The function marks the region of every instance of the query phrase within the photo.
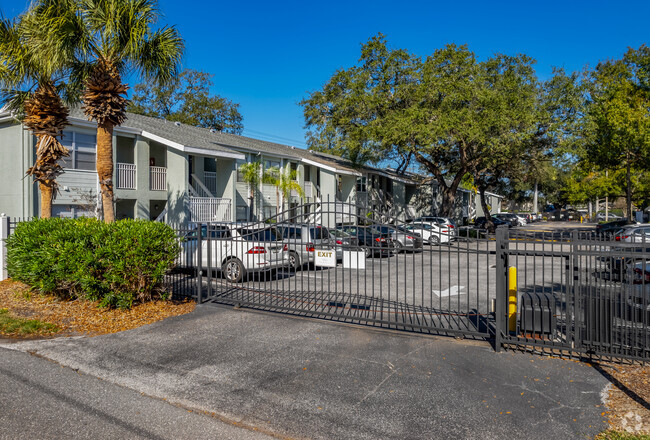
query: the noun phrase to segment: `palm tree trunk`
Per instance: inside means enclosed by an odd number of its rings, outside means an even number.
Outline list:
[[[52,202],[54,193],[53,188],[51,185],[39,182],[39,186],[41,195],[41,207],[40,218],[51,218],[52,214]]]
[[[113,200],[114,196],[113,183],[113,156],[112,152],[113,144],[112,140],[113,134],[113,125],[108,121],[98,126],[97,133],[97,149],[96,166],[100,184],[102,195],[103,214],[105,223],[111,223],[115,221],[115,216]]]

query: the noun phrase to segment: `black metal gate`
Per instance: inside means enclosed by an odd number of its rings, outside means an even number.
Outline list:
[[[196,225],[180,233],[184,236],[182,262],[187,271],[173,279],[177,289],[191,289],[192,270],[196,268],[194,294],[199,302],[213,302],[348,322],[427,333],[448,334],[489,338],[494,334],[492,306],[496,291],[494,238],[461,236],[458,226],[444,219],[427,218],[414,222],[403,221],[405,212],[380,213],[350,203],[320,201],[302,204],[256,224],[235,224],[215,223]],[[241,270],[246,274],[240,279],[230,276],[232,269]],[[271,238],[282,235],[282,252]],[[278,253],[283,253],[284,263],[278,264]]]
[[[649,334],[650,260],[645,246],[629,245],[587,232],[560,233],[499,228],[495,234],[459,227],[440,217],[404,222],[406,213],[396,208],[389,213],[337,201],[302,204],[257,223],[206,223],[178,231],[183,249],[176,272],[169,278],[175,293],[194,297],[199,302],[210,302],[408,331],[490,339],[497,350],[515,347],[582,357],[647,360]]]
[[[498,297],[496,319],[496,347],[522,347],[546,352],[607,360],[628,359],[644,361],[650,359],[649,299],[650,295],[650,260],[648,254],[650,243],[629,243],[617,241],[616,237],[597,235],[593,232],[577,231],[561,233],[532,233],[498,229],[497,234],[497,255]]]

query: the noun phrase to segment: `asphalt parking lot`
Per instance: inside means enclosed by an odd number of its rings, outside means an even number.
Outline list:
[[[359,269],[345,268],[341,262],[334,268],[315,267],[307,264],[297,271],[286,269],[280,270],[275,277],[265,276],[251,276],[237,287],[262,291],[293,293],[310,293],[317,292],[404,303],[412,306],[461,311],[475,311],[486,313],[490,311],[490,299],[494,297],[496,289],[496,242],[492,239],[470,239],[455,241],[449,244],[438,246],[425,245],[422,250],[414,252],[409,251],[394,255],[364,258],[365,268]],[[532,238],[537,241],[512,241],[510,248],[541,254],[536,256],[512,255],[507,265],[517,267],[519,289],[523,291],[540,289],[561,292],[566,279],[566,263],[564,258],[556,256],[540,256],[545,252],[568,252],[569,247],[559,242]],[[234,287],[218,276],[211,279],[213,287],[219,291]]]

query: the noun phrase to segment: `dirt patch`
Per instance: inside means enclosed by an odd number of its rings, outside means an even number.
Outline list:
[[[129,310],[110,309],[98,307],[98,303],[84,300],[62,300],[52,295],[41,295],[31,292],[28,286],[22,283],[10,280],[0,281],[0,308],[7,308],[13,316],[33,319],[54,324],[58,329],[54,332],[32,335],[23,339],[47,338],[51,337],[84,335],[93,336],[132,329],[164,319],[168,317],[182,315],[194,311],[195,303],[190,300],[177,301],[173,300],[165,301],[160,300],[138,305]],[[16,339],[16,335],[0,334],[0,340],[6,341],[12,339]]]
[[[606,375],[612,384],[608,390],[605,400],[608,411],[609,423],[614,430],[637,434],[643,434],[650,435],[650,365],[601,365],[602,373]]]

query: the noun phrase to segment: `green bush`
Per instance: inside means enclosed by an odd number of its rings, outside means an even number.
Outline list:
[[[147,301],[157,297],[165,296],[163,287],[164,275],[172,267],[180,250],[173,230],[165,224],[139,220],[121,220],[108,225],[95,219],[66,219],[52,218],[20,223],[7,241],[7,269],[11,277],[27,284],[40,293],[54,294],[66,298],[85,298],[91,300],[99,300],[101,305],[128,308],[135,302]]]

